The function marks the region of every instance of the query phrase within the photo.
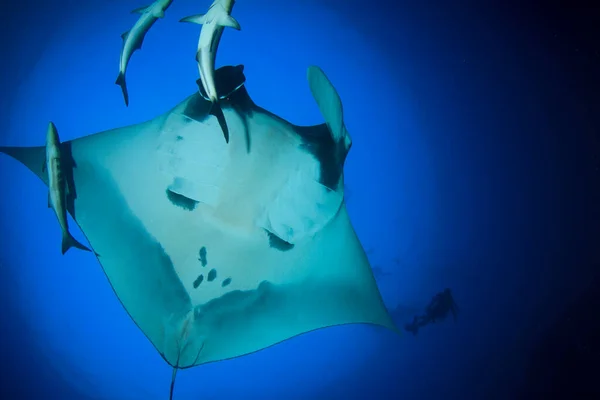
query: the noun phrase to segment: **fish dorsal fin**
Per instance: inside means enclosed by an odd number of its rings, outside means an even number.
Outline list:
[[[198,14],[196,15],[189,16],[181,19],[180,22],[192,23],[201,25],[205,23],[207,18],[205,14]]]
[[[151,6],[143,6],[145,7],[140,7],[135,9],[130,12],[133,14],[142,14]]]
[[[343,139],[346,147],[349,148],[351,140],[344,124],[343,117],[343,109],[341,100],[335,88],[322,70],[318,67],[314,66],[310,66],[307,71],[307,78],[311,92],[326,122],[332,136],[335,142],[339,142]]]
[[[130,30],[126,31],[121,34],[121,39],[122,37],[123,41],[127,40],[127,38],[130,32]]]

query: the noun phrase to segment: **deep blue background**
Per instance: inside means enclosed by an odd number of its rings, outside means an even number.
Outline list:
[[[245,63],[250,95],[260,105],[299,125],[322,122],[304,78],[307,65],[321,65],[340,93],[354,144],[347,162],[348,207],[353,222],[376,270],[384,298],[401,323],[408,320],[439,290],[452,286],[461,309],[460,322],[427,327],[415,338],[365,326],[336,327],[304,335],[257,354],[183,371],[178,376],[175,399],[259,398],[264,399],[434,398],[457,399],[514,399],[531,368],[532,352],[558,317],[594,279],[598,262],[598,91],[598,48],[585,28],[593,22],[592,10],[574,10],[557,3],[538,8],[485,2],[425,2],[419,5],[397,2],[240,0],[233,9],[243,31],[226,31],[219,52],[218,65]],[[116,299],[96,261],[76,250],[61,257],[55,217],[46,207],[45,187],[26,169],[4,155],[0,159],[1,302],[0,353],[3,359],[0,389],[8,398],[69,399],[166,399],[171,370],[132,323]],[[24,0],[2,11],[0,145],[42,145],[48,120],[55,121],[63,140],[152,118],[194,92],[197,72],[193,56],[200,28],[176,22],[183,16],[204,11],[210,1],[175,0],[164,20],[158,21],[129,65],[128,76],[131,104],[126,109],[115,81],[122,34],[136,21],[129,11],[144,4],[137,1],[39,2]]]

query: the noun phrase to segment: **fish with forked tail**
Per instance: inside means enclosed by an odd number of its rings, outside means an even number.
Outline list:
[[[126,71],[130,58],[136,50],[141,49],[144,38],[147,33],[157,20],[164,17],[164,13],[171,4],[173,0],[157,0],[150,5],[133,10],[132,13],[141,14],[140,18],[129,31],[124,32],[121,36],[123,40],[123,44],[120,57],[119,74],[114,84],[120,85],[123,94],[126,106],[129,104],[129,97],[126,82]]]
[[[69,231],[67,216],[67,195],[69,190],[62,167],[63,163],[59,137],[56,127],[53,122],[49,122],[46,140],[46,157],[43,170],[47,171],[49,192],[48,197],[48,207],[53,209],[58,219],[62,232],[62,246],[61,250],[63,255],[72,247],[87,251],[92,251],[87,247],[79,242],[73,237]]]
[[[229,132],[219,103],[219,99],[215,82],[215,63],[218,47],[224,28],[229,27],[239,30],[241,29],[240,25],[230,14],[235,3],[235,0],[214,0],[206,14],[200,14],[186,17],[180,20],[180,22],[188,22],[202,25],[198,45],[196,56],[202,86],[209,100],[212,104],[211,112],[217,119],[220,125],[227,143],[229,142]]]

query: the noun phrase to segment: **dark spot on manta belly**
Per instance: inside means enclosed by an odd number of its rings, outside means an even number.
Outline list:
[[[199,259],[198,259],[201,263],[202,267],[205,267],[207,264],[207,250],[205,246],[204,246],[200,248],[199,253]]]
[[[294,244],[292,244],[280,238],[274,234],[268,231],[266,231],[268,236],[269,241],[269,245],[270,247],[283,252],[291,250],[294,246]]]
[[[231,282],[232,280],[231,278],[227,278],[222,282],[221,286],[224,287],[228,286]]]
[[[207,277],[207,281],[212,282],[215,278],[216,280],[217,272],[215,269],[211,269],[208,274]]]
[[[179,194],[173,192],[167,189],[166,191],[167,197],[172,204],[181,208],[188,211],[193,211],[196,207],[198,203],[197,201],[188,198]]]
[[[201,273],[193,283],[193,287],[196,289],[202,283],[204,279],[204,277]]]

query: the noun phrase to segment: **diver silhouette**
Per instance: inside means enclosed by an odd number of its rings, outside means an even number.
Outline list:
[[[413,321],[410,323],[405,325],[405,330],[406,330],[416,335],[419,329],[429,324],[444,320],[450,311],[452,314],[455,322],[456,322],[458,311],[458,307],[454,300],[450,289],[446,288],[444,291],[436,294],[426,308],[424,315],[420,315],[414,316]]]

